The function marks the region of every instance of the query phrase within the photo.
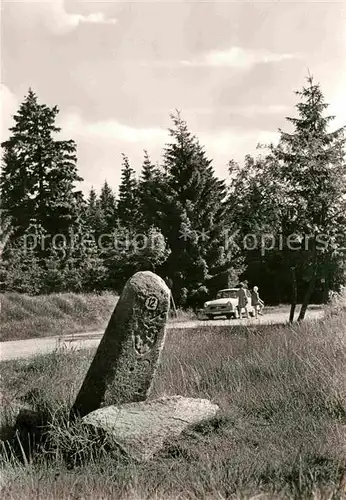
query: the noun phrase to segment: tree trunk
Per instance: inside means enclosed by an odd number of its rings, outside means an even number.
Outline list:
[[[306,312],[310,301],[311,296],[315,288],[316,281],[317,275],[317,257],[316,240],[314,240],[313,243],[313,261],[312,265],[313,267],[312,271],[312,275],[308,284],[300,311],[298,319],[298,321],[302,321],[305,317]]]
[[[310,280],[306,291],[300,311],[298,319],[298,321],[302,321],[305,317],[306,312],[310,301],[310,298],[314,290],[316,281],[316,264],[313,271],[313,275]]]
[[[289,318],[289,322],[292,323],[294,319],[295,310],[297,302],[297,288],[296,275],[296,271],[295,267],[291,267],[291,279],[292,287],[291,291],[292,295],[291,296],[291,305]]]
[[[170,294],[170,304],[171,306],[175,317],[177,317],[177,312],[175,303],[172,292]]]
[[[329,295],[329,280],[328,278],[324,278],[323,285],[323,299],[322,299],[324,304],[328,303]]]

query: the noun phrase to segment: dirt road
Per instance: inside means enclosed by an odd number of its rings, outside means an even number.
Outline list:
[[[0,342],[0,361],[5,361],[13,359],[26,358],[38,354],[43,354],[51,352],[61,345],[67,348],[79,349],[96,347],[99,343],[104,331],[97,331],[92,332],[42,338],[38,338],[16,341]],[[282,324],[287,323],[288,313],[285,309],[283,312],[267,313],[258,319],[227,320],[221,319],[203,321],[199,320],[180,322],[171,322],[167,325],[169,329],[203,328],[209,326],[216,326],[223,325],[227,326],[265,324]],[[307,320],[313,320],[320,319],[323,315],[323,310],[310,310],[307,314]]]

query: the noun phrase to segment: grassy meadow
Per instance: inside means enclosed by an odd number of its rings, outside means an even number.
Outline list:
[[[69,293],[33,296],[16,293],[0,294],[1,307],[0,324],[0,341],[18,340],[81,332],[82,331],[90,331],[105,327],[113,310],[118,297],[112,293],[92,294],[79,294]]]
[[[346,311],[344,298],[327,311],[324,320],[281,326],[231,327],[217,326],[186,330],[169,330],[160,367],[156,375],[151,398],[177,394],[192,397],[209,398],[220,406],[220,413],[216,418],[193,428],[177,439],[166,444],[165,448],[146,464],[137,464],[120,456],[110,455],[103,444],[90,438],[78,422],[72,425],[65,421],[95,351],[58,351],[26,360],[10,361],[0,363],[3,399],[1,438],[5,440],[11,436],[12,427],[19,404],[29,404],[50,420],[39,453],[34,453],[32,444],[28,447],[24,436],[3,443],[1,456],[2,498],[11,499],[206,499],[341,499],[346,497]]]

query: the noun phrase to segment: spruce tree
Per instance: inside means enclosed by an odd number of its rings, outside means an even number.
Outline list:
[[[75,192],[75,183],[81,180],[77,172],[76,143],[72,140],[59,141],[55,137],[61,130],[55,123],[58,111],[57,105],[51,108],[43,104],[39,104],[36,94],[30,89],[14,118],[15,125],[9,129],[12,133],[9,139],[1,144],[3,150],[3,162],[0,183],[2,208],[7,210],[12,219],[14,229],[13,238],[22,235],[33,220],[42,225],[48,233],[65,233],[70,225],[74,223],[78,215],[78,202],[80,193]]]
[[[86,222],[91,229],[95,230],[96,228],[96,213],[98,205],[98,199],[97,194],[93,186],[92,186],[89,192],[86,205],[86,215],[85,213]]]
[[[156,215],[155,194],[156,190],[160,189],[160,185],[159,181],[160,177],[159,169],[153,164],[146,150],[144,152],[144,159],[138,187],[138,196],[140,208],[140,224],[142,230],[147,230],[156,224]]]
[[[189,130],[185,121],[177,113],[171,116],[174,126],[170,131],[173,142],[167,145],[164,154],[164,167],[161,179],[161,188],[157,202],[157,212],[158,224],[172,251],[163,268],[164,274],[173,280],[173,291],[178,301],[191,300],[195,303],[202,300],[215,279],[223,272],[237,266],[240,261],[225,248],[225,232],[227,224],[227,205],[224,201],[226,194],[226,187],[224,182],[216,178],[211,162],[207,157],[203,148]]]
[[[131,167],[127,156],[123,154],[123,161],[121,173],[121,182],[119,188],[119,197],[117,209],[117,214],[120,224],[130,231],[138,227],[139,215],[138,183],[136,177],[135,172]]]
[[[88,197],[86,203],[85,213],[83,217],[87,228],[94,236],[97,241],[100,235],[106,231],[106,222],[104,213],[101,207],[100,200],[94,188],[92,187],[89,192]]]
[[[274,175],[285,187],[285,197],[290,206],[294,207],[295,216],[293,221],[292,230],[300,235],[302,248],[301,256],[304,260],[303,271],[306,284],[302,307],[298,319],[304,319],[307,307],[318,280],[331,281],[330,270],[335,267],[335,259],[338,254],[342,264],[345,256],[342,250],[343,243],[342,239],[346,226],[346,198],[345,127],[332,131],[328,131],[334,116],[323,116],[328,107],[320,86],[309,76],[305,87],[295,93],[301,100],[296,106],[298,117],[286,119],[293,125],[293,132],[289,133],[281,131],[279,146],[271,148],[277,163]]]
[[[253,234],[260,244],[256,249],[244,251],[247,267],[245,275],[253,284],[259,284],[265,299],[273,303],[291,301],[290,322],[294,319],[296,303],[304,302],[299,318],[303,319],[309,302],[314,294],[314,301],[327,297],[329,288],[336,288],[341,284],[344,265],[344,238],[346,223],[346,209],[345,144],[343,128],[329,132],[333,117],[324,116],[327,105],[320,87],[309,77],[307,86],[295,94],[301,99],[297,104],[298,118],[287,118],[293,126],[290,133],[280,130],[281,136],[278,146],[272,145],[255,159],[247,155],[244,167],[240,169],[232,162],[230,166],[230,188],[229,198],[232,217],[238,226],[240,238],[247,234]],[[270,236],[266,248],[260,246],[266,233]]]
[[[116,204],[115,195],[106,180],[101,189],[100,197],[99,202],[100,209],[103,215],[104,219],[104,226],[103,231],[110,234],[116,225],[116,220],[117,216],[116,211]]]
[[[153,180],[155,176],[156,168],[153,164],[150,158],[147,150],[144,150],[144,159],[142,168],[141,177],[140,181],[145,183]]]

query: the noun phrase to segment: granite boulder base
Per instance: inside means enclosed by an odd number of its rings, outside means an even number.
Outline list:
[[[95,410],[105,406],[144,401],[148,396],[159,360],[165,337],[165,329],[169,310],[170,296],[170,291],[164,281],[157,275],[148,271],[135,273],[126,284],[114,311],[71,411],[71,418],[78,416],[82,417]]]
[[[99,435],[103,437],[111,448],[119,449],[128,456],[139,462],[149,460],[156,453],[191,426],[215,417],[220,407],[206,399],[187,398],[180,396],[172,396],[151,401],[127,404],[119,406],[111,406],[97,410],[84,417],[82,421],[90,430],[93,435]]]

